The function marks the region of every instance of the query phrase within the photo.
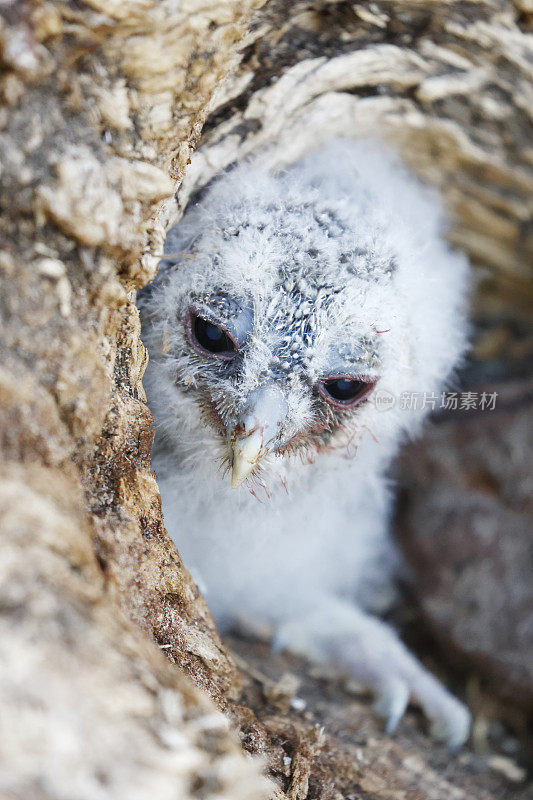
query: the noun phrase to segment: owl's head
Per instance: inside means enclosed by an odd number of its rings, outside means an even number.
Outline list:
[[[440,213],[434,197],[419,185],[384,151],[361,143],[336,142],[281,174],[271,174],[259,163],[245,163],[220,178],[189,211],[167,238],[168,263],[142,302],[144,335],[150,354],[147,389],[158,432],[186,455],[200,451],[231,466],[233,488],[263,469],[295,458],[311,462],[322,453],[353,451],[364,437],[389,443],[417,425],[422,413],[400,407],[402,393],[439,391],[465,345],[466,261],[442,243]],[[375,400],[381,391],[393,397],[394,406],[385,413]]]

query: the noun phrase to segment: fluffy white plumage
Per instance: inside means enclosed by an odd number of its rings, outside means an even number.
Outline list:
[[[418,431],[425,411],[400,408],[402,392],[440,392],[466,346],[467,263],[464,257],[451,251],[441,238],[443,220],[438,202],[384,148],[370,143],[335,141],[283,172],[271,175],[260,160],[242,164],[219,178],[167,236],[166,252],[174,254],[141,299],[144,339],[151,355],[145,385],[156,424],[154,464],[160,484],[167,527],[223,628],[247,618],[271,624],[277,645],[332,664],[373,688],[390,731],[401,718],[410,695],[416,697],[432,722],[433,733],[455,748],[465,740],[469,726],[469,713],[412,657],[390,628],[369,613],[382,611],[391,601],[397,556],[388,534],[391,492],[385,473],[403,438]],[[337,394],[373,391],[351,408],[343,398],[332,405],[328,387]],[[397,404],[384,412],[374,400],[382,391],[393,393]],[[221,337],[222,344],[212,345],[206,336]],[[332,384],[334,377],[351,382]]]

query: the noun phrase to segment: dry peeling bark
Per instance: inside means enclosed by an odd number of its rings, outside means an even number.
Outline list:
[[[0,718],[0,797],[30,800],[45,798],[117,798],[175,800],[183,798],[263,798],[269,791],[254,762],[246,761],[224,718],[207,698],[180,672],[174,668],[106,596],[104,577],[95,555],[89,518],[80,511],[84,499],[60,469],[44,469],[39,463],[2,467],[0,491],[0,523],[2,531],[0,646],[2,712]]]
[[[248,759],[207,694],[222,704],[237,675],[201,598],[163,530],[157,486],[149,465],[151,416],[145,405],[141,381],[146,360],[133,291],[154,276],[165,233],[158,219],[164,201],[172,196],[204,119],[211,94],[231,66],[252,4],[206,3],[102,2],[3,4],[0,139],[2,158],[0,253],[1,305],[0,443],[2,448],[1,603],[2,615],[0,793],[9,798],[235,797],[260,799],[269,793],[258,764]],[[187,671],[208,694],[193,686],[183,673]],[[181,669],[168,664],[154,640]]]
[[[342,726],[327,738],[329,779],[323,781],[325,739],[314,720],[301,720],[295,734],[288,716],[258,722],[250,710],[233,706],[242,678],[217,634],[207,608],[164,530],[156,481],[150,470],[151,418],[141,389],[145,357],[134,294],[154,276],[167,225],[177,218],[192,192],[235,158],[278,143],[271,158],[278,163],[292,159],[326,136],[380,133],[399,147],[412,165],[442,189],[455,219],[451,237],[486,268],[483,308],[525,308],[531,240],[527,204],[533,184],[531,174],[528,6],[493,1],[348,3],[215,0],[89,0],[77,2],[9,0],[1,5],[0,138],[1,164],[0,291],[0,446],[2,451],[0,589],[1,636],[0,683],[0,793],[9,798],[229,797],[238,800],[270,795],[258,765],[243,754],[215,706],[232,713],[248,751],[263,753],[290,798],[337,797],[436,797],[419,778],[425,761],[404,765],[400,783],[418,783],[417,794],[402,793],[394,779],[396,752],[377,732],[376,747],[388,755],[360,764],[355,783],[350,749],[342,751]],[[201,148],[186,167],[207,117]],[[449,783],[439,797],[460,797]]]

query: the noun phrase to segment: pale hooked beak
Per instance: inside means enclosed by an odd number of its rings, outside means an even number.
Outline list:
[[[232,453],[232,488],[234,489],[241,485],[252,472],[264,456],[273,449],[273,443],[287,414],[287,403],[280,389],[273,385],[268,384],[252,392],[248,399],[248,405],[241,419],[230,432],[229,436]]]

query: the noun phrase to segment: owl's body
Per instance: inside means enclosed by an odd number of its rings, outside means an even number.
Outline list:
[[[228,494],[229,481],[216,461],[204,474],[207,484],[200,492],[177,473],[165,473],[159,482],[164,501],[165,519],[187,565],[203,592],[220,626],[226,628],[236,622],[267,622],[276,627],[289,617],[307,611],[316,601],[319,592],[353,598],[359,606],[382,610],[390,603],[394,553],[387,535],[389,492],[383,475],[384,463],[369,475],[367,459],[362,467],[355,462],[339,465],[336,454],[326,454],[322,463],[296,465],[298,476],[280,474],[271,483],[265,478],[265,488],[255,484],[253,496],[248,490]]]
[[[249,620],[270,623],[276,644],[335,665],[373,688],[391,730],[402,714],[410,694],[416,696],[433,722],[434,732],[456,747],[468,734],[468,713],[406,650],[392,631],[369,613],[382,611],[391,602],[397,557],[388,532],[391,495],[386,473],[402,439],[418,430],[425,410],[410,407],[409,397],[440,392],[465,347],[466,263],[442,242],[440,212],[434,198],[381,149],[362,143],[335,142],[281,174],[270,174],[260,162],[244,164],[219,179],[167,237],[166,251],[175,254],[141,302],[144,336],[151,356],[145,385],[156,425],[154,464],[161,488],[166,525],[222,627]],[[393,398],[392,408],[375,401],[378,397]]]

